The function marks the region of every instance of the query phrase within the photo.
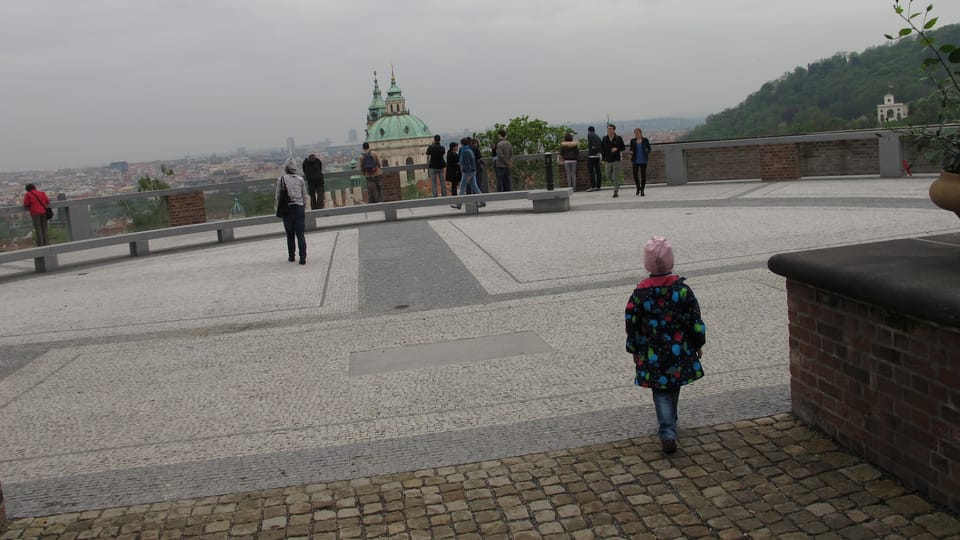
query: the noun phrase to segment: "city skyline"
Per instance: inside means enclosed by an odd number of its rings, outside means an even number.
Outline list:
[[[843,51],[858,51],[885,43],[883,36],[901,27],[889,3],[865,0],[774,3],[757,0],[608,1],[593,3],[564,0],[515,3],[493,0],[484,7],[484,16],[471,19],[456,5],[431,0],[403,3],[369,0],[351,3],[331,2],[216,0],[201,3],[41,0],[9,3],[0,24],[0,51],[0,69],[9,83],[0,87],[0,170],[16,171],[89,166],[120,160],[143,161],[231,151],[236,148],[281,148],[287,136],[299,141],[347,140],[350,129],[362,130],[374,72],[385,74],[393,63],[399,84],[416,114],[437,134],[482,129],[525,113],[552,123],[583,123],[613,116],[634,118],[701,117],[736,105],[762,84],[796,68]],[[937,4],[941,25],[960,21],[960,4]]]

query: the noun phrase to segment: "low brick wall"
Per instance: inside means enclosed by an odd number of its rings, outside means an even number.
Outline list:
[[[960,512],[960,333],[957,328],[949,328],[789,279],[787,279],[790,344],[791,395],[794,415],[819,428],[856,454],[886,470],[926,496]]]
[[[760,156],[760,178],[763,180],[791,180],[800,178],[800,173],[798,149],[796,144],[780,144],[778,145],[766,145],[761,147]]]
[[[879,146],[876,140],[853,140],[823,141],[802,143],[798,144],[800,159],[800,175],[805,176],[829,176],[838,174],[838,170],[847,175],[872,175],[879,174]]]
[[[207,223],[204,201],[204,195],[202,191],[197,192],[183,193],[166,196],[166,202],[169,219],[169,227],[202,223]]]
[[[694,148],[686,151],[687,177],[689,181],[726,180],[739,179],[757,179],[761,177],[761,165],[760,156],[761,146],[730,146],[728,147],[704,148]]]

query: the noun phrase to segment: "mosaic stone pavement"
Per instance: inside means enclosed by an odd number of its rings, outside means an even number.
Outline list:
[[[198,238],[168,239],[147,258],[127,259],[107,251],[66,256],[58,273],[37,277],[26,264],[0,265],[0,348],[0,477],[11,523],[4,537],[136,537],[224,536],[407,537],[724,537],[949,537],[957,534],[955,517],[926,503],[781,414],[790,409],[784,281],[764,268],[772,253],[958,230],[955,217],[933,208],[925,194],[930,178],[897,179],[838,179],[774,183],[734,182],[651,187],[643,199],[610,199],[608,192],[575,194],[570,213],[534,216],[520,203],[492,203],[477,217],[431,208],[408,212],[396,223],[343,219],[309,235],[309,265],[289,265],[275,226],[223,246]],[[674,240],[679,272],[695,288],[708,324],[707,378],[685,389],[681,402],[681,452],[665,461],[651,435],[656,429],[650,396],[631,385],[631,362],[622,351],[622,305],[642,271],[641,243],[654,233]]]

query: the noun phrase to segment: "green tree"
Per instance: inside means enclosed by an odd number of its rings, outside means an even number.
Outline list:
[[[163,196],[159,197],[129,201],[124,200],[119,203],[131,224],[131,228],[135,231],[155,229],[169,226],[169,222],[166,205],[166,200]],[[156,191],[170,189],[170,185],[167,181],[176,175],[173,170],[165,165],[160,164],[161,177],[154,178],[146,173],[137,180],[137,192]]]
[[[509,120],[506,125],[497,122],[489,131],[473,134],[478,140],[483,154],[489,156],[493,147],[499,139],[498,132],[501,128],[507,131],[506,139],[511,143],[515,155],[526,155],[558,151],[560,144],[567,133],[575,134],[574,130],[564,125],[552,126],[545,121],[537,118],[531,119],[527,114]],[[515,160],[512,174],[514,184],[521,189],[531,189],[544,187],[544,164],[540,158],[530,160]]]
[[[500,129],[506,129],[507,139],[511,144],[515,154],[535,154],[548,151],[552,152],[557,150],[564,137],[568,133],[576,133],[565,125],[551,126],[545,121],[537,118],[531,119],[527,114],[519,117],[510,119],[506,125],[499,123],[495,124],[493,128],[485,132],[473,134],[477,138],[484,153],[487,154],[499,139],[497,134]]]

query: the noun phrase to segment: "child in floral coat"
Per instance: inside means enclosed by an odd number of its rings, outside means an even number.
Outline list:
[[[639,283],[630,298],[625,309],[626,351],[633,355],[636,370],[635,385],[651,388],[659,426],[659,435],[664,453],[671,454],[677,450],[677,406],[681,387],[702,377],[701,349],[705,343],[705,326],[696,297],[684,279],[672,273],[674,258],[669,240],[655,235],[644,246],[644,265],[650,276]]]

